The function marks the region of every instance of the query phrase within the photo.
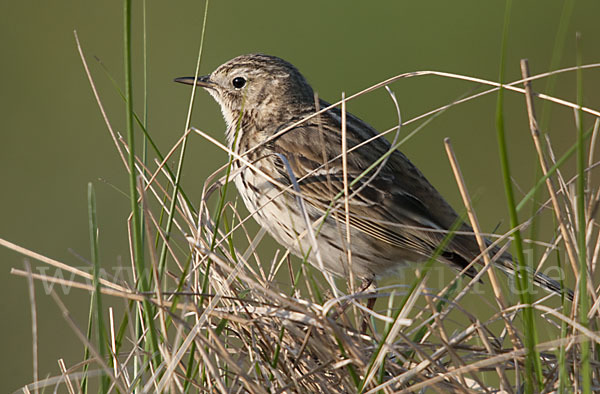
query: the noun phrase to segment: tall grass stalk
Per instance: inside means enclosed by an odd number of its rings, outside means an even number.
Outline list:
[[[101,271],[99,255],[98,236],[97,238],[98,231],[96,211],[96,201],[94,189],[92,183],[88,183],[88,203],[89,227],[91,258],[93,265],[93,279],[94,291],[91,298],[96,302],[90,310],[95,310],[96,322],[96,336],[99,353],[102,357],[106,357],[110,352],[105,327],[103,315],[104,311],[100,286],[100,277]],[[104,374],[101,378],[101,390],[107,393],[109,385],[109,377]],[[109,363],[113,359],[109,357]]]
[[[518,228],[520,224],[516,207],[513,189],[505,134],[504,117],[504,90],[501,86],[498,92],[496,115],[496,126],[502,176],[509,214],[511,227],[515,230],[513,234],[513,244],[516,251],[517,276],[516,281],[521,301],[527,306],[523,310],[525,345],[527,351],[525,368],[526,390],[529,394],[542,389],[543,374],[541,362],[536,347],[538,342],[536,324],[533,310],[530,305],[532,301],[530,276],[524,254],[521,233]],[[504,83],[504,76],[506,45],[509,27],[512,0],[507,0],[506,4],[501,53],[499,82]]]
[[[133,122],[133,100],[131,54],[131,0],[124,0],[124,66],[126,110],[126,127],[129,150],[128,155],[129,177],[129,194],[131,209],[131,227],[134,265],[137,272],[137,283],[136,287],[140,292],[144,293],[150,290],[150,283],[151,279],[147,273],[144,261],[142,222],[138,200],[136,168],[135,142]],[[160,363],[160,356],[154,323],[154,317],[155,311],[153,306],[149,301],[144,300],[141,314],[144,318],[147,330],[146,343],[146,357],[156,368]],[[141,322],[138,321],[139,314],[135,312],[136,320],[136,338],[142,338]],[[136,361],[135,375],[139,372],[139,366]]]
[[[586,155],[584,143],[584,138],[583,113],[581,109],[583,102],[583,78],[580,66],[582,66],[581,37],[578,32],[576,39],[577,44],[576,56],[577,58],[576,63],[578,67],[577,73],[577,103],[579,108],[576,113],[577,137],[577,181],[576,185],[577,221],[578,226],[577,233],[577,239],[580,277],[578,278],[579,302],[579,319],[581,324],[587,328],[589,323],[588,318],[589,305],[588,304],[588,284],[587,243],[586,196],[585,192],[586,182],[586,165],[585,161]],[[584,394],[591,394],[592,390],[592,376],[590,364],[590,344],[589,339],[585,338],[581,344],[581,364],[582,386]]]

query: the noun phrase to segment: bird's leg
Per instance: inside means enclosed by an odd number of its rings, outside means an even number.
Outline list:
[[[368,293],[373,296],[369,296],[367,300],[367,308],[372,311],[376,301],[376,292],[375,281],[373,277],[370,278],[363,279],[361,285],[353,295],[358,295],[364,293]],[[332,315],[331,318],[335,320],[344,313],[350,304],[350,300],[346,300],[348,301],[343,302]],[[361,330],[362,333],[365,333],[368,325],[368,321],[369,317],[367,315],[362,323]]]
[[[361,285],[357,293],[365,293],[370,296],[367,299],[367,308],[372,312],[377,299],[377,292],[374,279],[370,278],[371,279],[365,279]],[[366,333],[369,323],[370,316],[368,314],[364,316],[363,322],[361,328],[361,332],[362,334]]]

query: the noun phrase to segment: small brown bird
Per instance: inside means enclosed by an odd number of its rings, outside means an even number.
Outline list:
[[[313,89],[293,65],[279,58],[262,54],[250,54],[237,57],[223,64],[208,76],[176,78],[176,82],[201,86],[209,92],[220,106],[227,125],[226,137],[229,147],[251,166],[235,159],[233,168],[242,170],[234,181],[248,209],[260,225],[266,228],[278,242],[302,258],[308,254],[308,261],[318,268],[320,264],[306,232],[307,226],[300,205],[303,204],[316,234],[318,249],[324,268],[335,275],[347,278],[350,271],[367,286],[379,277],[389,274],[409,262],[427,262],[459,217],[454,210],[403,153],[395,149],[380,165],[372,165],[391,149],[390,143],[367,123],[348,113],[346,117],[347,168],[346,177],[349,186],[350,262],[347,254],[346,213],[343,196],[344,178],[342,151],[342,114],[338,108],[330,109],[315,116],[316,112],[331,105],[320,99],[317,106]],[[461,271],[481,253],[470,226],[462,224],[441,253],[436,259]],[[533,282],[548,290],[558,293],[563,291],[558,282],[537,272]],[[515,276],[515,268],[511,254],[503,253],[494,263],[505,272]],[[299,201],[293,187],[294,182],[298,186],[303,202]],[[472,277],[478,272],[471,266],[465,273]],[[565,291],[569,298],[573,294]]]

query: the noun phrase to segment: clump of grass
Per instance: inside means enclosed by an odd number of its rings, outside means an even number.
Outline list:
[[[533,270],[542,270],[553,255],[575,290],[575,303],[549,295],[536,299],[537,293],[524,281],[521,303],[502,291],[491,264],[495,259],[482,250],[486,264],[477,277],[465,284],[457,277],[439,291],[428,286],[430,264],[420,268],[410,286],[388,285],[375,294],[345,294],[331,278],[322,281],[315,269],[292,261],[288,250],[280,250],[271,256],[256,252],[265,231],[253,232],[247,225],[252,215],[244,215],[226,192],[236,174],[230,171],[235,154],[203,131],[189,127],[167,155],[162,154],[145,131],[144,123],[133,113],[131,90],[127,87],[128,143],[110,132],[130,176],[132,215],[129,224],[134,281],[100,276],[94,192],[89,186],[90,236],[95,271],[91,275],[1,240],[0,243],[43,263],[74,273],[78,279],[71,281],[15,269],[11,272],[33,279],[66,285],[89,292],[93,296],[87,333],[80,330],[57,294],[51,293],[85,349],[83,362],[69,367],[61,363],[61,375],[36,381],[24,387],[25,392],[54,384],[65,385],[69,392],[86,391],[92,382],[104,392],[154,391],[187,392],[327,392],[338,393],[413,392],[428,388],[437,392],[519,392],[523,386],[530,391],[590,391],[599,388],[598,335],[599,302],[594,274],[600,250],[600,232],[595,218],[600,192],[589,180],[597,164],[594,155],[600,120],[600,112],[542,94],[536,97],[575,109],[578,138],[562,157],[556,157],[548,136],[544,146],[535,115],[532,81],[581,67],[530,77],[524,63],[522,80],[504,84],[440,72],[423,71],[400,75],[344,99],[348,101],[402,78],[435,75],[480,83],[491,88],[402,123],[404,128],[462,103],[501,89],[524,94],[541,174],[520,203],[512,204],[516,214],[539,189],[546,188],[549,197],[531,217],[516,224],[497,241],[509,240],[544,214],[554,217],[555,228],[549,240],[532,239],[544,251],[522,271],[524,280]],[[205,138],[230,155],[230,161],[206,179],[201,200],[194,205],[179,184],[187,138]],[[446,144],[473,228],[479,233],[475,214],[450,143]],[[135,153],[133,126],[136,121],[157,160],[151,164],[145,152]],[[121,317],[103,309],[102,297],[121,297],[129,306]],[[469,292],[485,274],[490,278],[494,292]],[[563,164],[576,153],[580,166],[569,178]],[[477,316],[469,305],[475,301],[490,307],[487,316]],[[549,337],[542,340],[528,331],[544,324]],[[360,302],[369,297],[379,298],[374,311],[367,310]],[[168,168],[167,161],[180,148],[177,169]],[[592,128],[585,128],[585,117],[594,119]],[[566,251],[565,262],[560,251]]]

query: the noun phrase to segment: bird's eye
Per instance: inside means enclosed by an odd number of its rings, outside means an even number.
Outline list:
[[[242,77],[237,77],[232,80],[232,84],[236,89],[240,89],[245,86],[246,82],[246,79]]]

